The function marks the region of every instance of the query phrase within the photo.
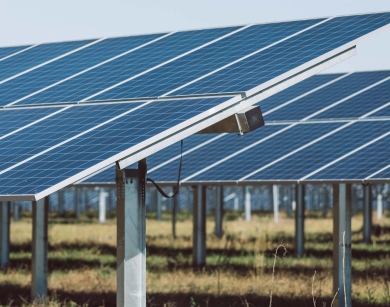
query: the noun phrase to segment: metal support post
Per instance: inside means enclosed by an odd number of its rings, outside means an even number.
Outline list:
[[[82,191],[80,187],[76,187],[75,190],[75,205],[74,203],[75,209],[74,207],[76,217],[78,220],[81,216],[82,198]]]
[[[215,189],[215,234],[218,238],[222,238],[223,234],[223,225],[222,227],[223,221],[223,187],[218,185]]]
[[[162,218],[162,196],[156,189],[157,195],[157,219],[159,222]]]
[[[250,221],[251,219],[251,197],[250,188],[249,186],[245,186],[243,187],[243,191],[245,202],[244,200],[245,208],[245,219],[246,221]]]
[[[8,266],[9,262],[10,239],[10,202],[8,202],[2,201],[4,202],[0,202],[0,268],[4,268]]]
[[[14,222],[15,222],[19,221],[20,211],[19,203],[15,201],[13,203],[13,216]]]
[[[335,302],[335,307],[344,307],[351,306],[351,294],[352,286],[351,263],[352,258],[351,249],[351,184],[334,184],[334,193],[333,200],[334,198],[333,231],[333,290],[335,294],[338,289],[338,295]]]
[[[176,217],[178,209],[179,203],[179,193],[172,198],[172,235],[175,240],[176,238]],[[176,193],[176,187],[173,187],[173,193]]]
[[[105,223],[106,221],[106,201],[108,193],[106,192],[104,188],[100,188],[99,191],[99,222],[101,223]]]
[[[273,199],[274,217],[274,223],[278,223],[279,219],[279,190],[277,185],[273,185]]]
[[[364,199],[363,204],[363,239],[364,243],[369,244],[371,243],[371,239],[372,219],[372,197],[371,186],[366,184],[363,188]]]
[[[380,191],[378,191],[377,194],[377,218],[378,220],[382,219],[383,211],[383,197]]]
[[[138,169],[130,169],[116,170],[117,186],[117,298],[116,305],[122,307],[146,307],[146,301],[146,219],[145,193],[146,175],[146,159],[138,161]]]
[[[65,195],[64,190],[65,189],[62,189],[58,191],[58,211],[60,216],[63,216],[65,212],[64,195]]]
[[[206,263],[206,196],[206,186],[194,186],[193,189],[194,193],[193,214],[193,220],[194,218],[193,227],[193,265],[196,267],[204,266]]]
[[[48,264],[48,222],[49,200],[48,196],[43,199],[32,202],[32,259],[31,272],[32,276],[31,297],[34,300],[42,302],[47,295],[47,286]]]
[[[323,196],[324,201],[323,210],[323,215],[322,213],[323,218],[326,218],[327,214],[327,211],[329,207],[329,193],[327,185],[324,185],[323,188],[324,198]]]
[[[305,186],[301,184],[297,184],[295,188],[296,189],[295,194],[296,200],[295,223],[295,245],[296,255],[301,258],[304,254],[304,245],[305,241],[304,228],[305,203]]]

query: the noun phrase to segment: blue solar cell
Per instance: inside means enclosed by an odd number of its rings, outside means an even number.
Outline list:
[[[370,116],[368,117],[386,117],[390,116],[390,106],[387,106],[377,111]],[[387,102],[388,104],[390,101],[390,96],[386,96],[388,97]]]
[[[1,140],[0,141],[0,147],[2,150],[0,153],[0,171],[27,158],[80,133],[135,107],[139,106],[142,103],[133,103],[131,104],[91,105],[79,106],[72,106],[62,112],[57,114],[30,127]],[[49,108],[56,110],[58,108]]]
[[[390,179],[390,167],[387,168],[382,171],[378,173],[372,177],[370,178],[385,179]],[[387,165],[390,166],[390,164]]]
[[[252,26],[236,34],[173,62],[145,75],[115,88],[98,96],[93,99],[108,99],[128,97],[155,96],[159,96],[184,84],[251,53],[258,50],[321,21],[322,19],[310,20],[269,24],[264,24]],[[186,93],[178,90],[177,94]]]
[[[273,161],[328,132],[333,130],[340,126],[340,123],[329,123],[306,126],[308,125],[283,126],[285,131],[242,153],[222,163],[203,173],[192,178],[191,181],[207,181],[230,180],[237,180],[248,174]],[[259,133],[265,128],[262,128],[251,133],[255,134]]]
[[[231,154],[233,154],[246,147],[276,132],[285,126],[266,126],[253,132],[247,134],[242,137],[235,134],[227,134],[208,145],[185,156],[183,159],[182,173],[181,178],[184,179],[202,168],[217,162]],[[154,180],[163,181],[175,181],[177,177],[177,163],[171,163],[152,173]],[[257,145],[257,149],[261,148],[261,145]],[[198,160],[201,156],[201,161]]]
[[[99,67],[54,87],[17,104],[26,104],[46,102],[61,102],[78,101],[86,98],[117,83],[134,76],[162,63],[224,35],[239,28],[237,27],[183,32],[179,32],[165,38]]]
[[[0,60],[4,58],[22,50],[30,46],[16,46],[14,47],[1,47],[0,50]]]
[[[3,105],[14,102],[18,100],[32,96],[34,92],[39,91],[60,81],[84,70],[109,59],[122,53],[128,51],[163,35],[158,35],[150,35],[127,37],[108,39],[104,40],[72,54],[67,56],[26,74],[0,85],[0,100]],[[27,101],[30,103],[44,102],[38,97],[32,97]]]
[[[376,29],[386,25],[390,22],[390,13],[375,14],[341,17],[335,18],[318,26],[287,40],[253,56],[218,72],[178,91],[174,94],[189,94],[212,93],[242,91],[246,91],[255,87],[277,76],[313,59],[364,35]]]
[[[157,101],[142,107],[96,129],[68,142],[0,175],[0,185],[2,189],[1,194],[32,194],[43,190],[99,163],[149,138],[226,101],[226,98],[176,100],[168,101]]]
[[[388,136],[370,145],[335,164],[319,172],[308,178],[308,180],[319,179],[362,179],[373,174],[384,167],[390,164],[388,152],[390,147],[390,136]],[[390,122],[381,122],[384,127],[380,127],[381,134],[389,132]],[[354,149],[359,147],[362,142],[359,138],[359,142],[353,144]],[[363,139],[369,132],[364,130],[359,133],[364,135]],[[370,132],[373,136],[370,138],[374,140],[374,135],[381,135],[379,132],[375,133]],[[379,174],[372,178],[384,178],[383,175]],[[372,125],[371,124],[370,130],[377,128]],[[340,157],[343,152],[340,152]],[[390,177],[388,174],[386,178]]]
[[[315,119],[338,118],[354,117],[358,117],[362,116],[375,109],[382,106],[390,101],[390,80],[389,80],[374,87],[334,107],[312,118]],[[361,77],[366,76],[369,74],[376,74],[374,73],[360,73]],[[377,76],[382,75],[378,71]],[[377,116],[376,112],[371,116]],[[387,72],[388,76],[390,76],[390,72]]]
[[[148,172],[148,176],[153,178],[153,168],[157,166],[171,158],[175,157],[180,154],[180,143],[176,143],[152,155],[147,158]],[[191,149],[215,137],[215,135],[201,134],[197,135],[195,134],[190,137],[185,139],[183,145],[183,153],[185,154],[186,151]],[[115,168],[113,167],[93,176],[82,182],[88,183],[95,182],[115,182]],[[171,163],[175,163],[178,167],[179,160],[178,159]],[[132,166],[127,167],[132,169]]]
[[[312,114],[352,94],[385,78],[390,76],[390,71],[383,71],[379,72],[373,72],[355,73],[328,86],[300,99],[264,117],[267,121],[278,120],[299,120]],[[355,114],[363,115],[367,112],[362,111],[360,114],[359,111],[363,108],[356,108],[356,111],[352,110],[350,103],[348,108],[344,108],[344,113],[333,113],[333,108],[323,114],[320,114],[312,118],[330,118],[332,114],[339,118],[342,117],[351,117]],[[339,105],[338,110],[345,104],[347,103],[347,101]],[[367,104],[370,111],[374,109],[370,108],[370,104]]]
[[[390,127],[390,121],[379,121],[377,122],[358,122],[349,126],[346,125],[345,128],[283,160],[280,162],[269,167],[248,178],[248,180],[267,180],[276,179],[281,180],[286,179],[297,180],[318,169],[328,163],[377,137],[388,131]],[[305,127],[308,131],[312,130],[311,125]]]
[[[5,137],[3,136],[7,134],[26,125],[30,124],[35,121],[40,119],[47,115],[51,114],[56,110],[61,108],[32,108],[34,109],[27,108],[22,109],[0,109],[0,137]]]
[[[270,118],[267,114],[270,110],[281,105],[282,104],[298,97],[316,88],[336,79],[340,77],[345,74],[318,74],[320,75],[315,75],[296,84],[292,86],[261,101],[260,104],[263,114],[267,116],[267,121],[269,117]]]
[[[33,67],[71,51],[89,43],[93,40],[85,40],[83,41],[78,41],[57,43],[43,44],[36,47],[32,48],[25,52],[16,55],[5,60],[0,62],[0,81],[6,79]]]

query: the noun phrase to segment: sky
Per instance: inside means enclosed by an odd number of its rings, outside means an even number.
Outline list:
[[[311,18],[338,15],[356,14],[385,11],[390,11],[390,0],[266,0],[157,0],[45,0],[0,0],[0,46],[9,46],[48,42],[75,40],[90,38],[111,37],[150,33],[247,24]],[[359,44],[357,48],[358,55],[327,70],[326,72],[363,71],[370,70],[390,69],[390,29]]]

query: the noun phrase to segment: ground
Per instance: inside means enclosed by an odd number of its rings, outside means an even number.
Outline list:
[[[165,214],[162,221],[156,221],[153,215],[148,216],[147,225],[147,294],[148,306],[185,307],[210,306],[269,306],[269,298],[275,249],[281,241],[287,246],[288,254],[276,263],[272,306],[313,306],[312,289],[313,285],[317,306],[331,306],[332,295],[332,217],[323,218],[312,212],[305,221],[306,241],[306,255],[302,258],[294,257],[294,220],[282,216],[278,224],[274,224],[271,212],[254,214],[251,222],[245,222],[240,214],[226,213],[224,223],[224,237],[220,240],[213,235],[214,225],[213,218],[209,217],[207,223],[207,266],[199,270],[194,270],[191,265],[192,248],[192,222],[189,214],[181,213],[178,218],[177,227],[178,238],[172,239],[170,216]],[[49,280],[48,284],[50,295],[46,304],[54,306],[66,305],[115,306],[116,272],[116,222],[114,218],[108,219],[106,224],[99,224],[93,214],[80,220],[51,216],[49,224]],[[373,245],[367,246],[362,243],[362,215],[355,215],[352,222],[353,236],[352,252],[353,256],[353,306],[390,306],[390,264],[389,260],[390,224],[388,217],[374,223]],[[31,219],[25,215],[20,221],[11,223],[11,264],[7,270],[0,272],[0,305],[11,306],[30,306],[30,271]],[[315,271],[315,284],[311,282]]]

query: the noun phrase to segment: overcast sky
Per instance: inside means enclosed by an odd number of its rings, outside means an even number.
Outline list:
[[[91,0],[0,0],[0,46],[22,45],[34,43],[116,36],[120,36],[176,30],[181,30],[277,21],[337,15],[354,14],[384,11],[390,11],[390,0],[233,0]],[[369,39],[358,45],[358,55],[326,71],[328,72],[390,69],[390,30]]]

